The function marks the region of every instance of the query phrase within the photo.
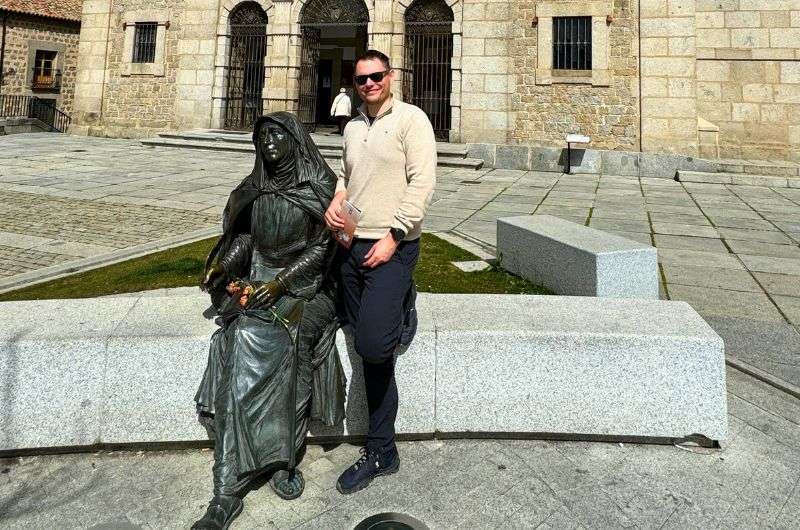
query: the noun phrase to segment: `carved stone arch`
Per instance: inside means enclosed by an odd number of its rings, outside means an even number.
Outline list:
[[[247,0],[237,4],[230,12],[228,16],[229,26],[254,25],[266,25],[268,21],[267,13],[259,3],[253,0]]]
[[[406,9],[404,15],[405,22],[454,22],[454,14],[452,8],[443,0],[414,0]]]
[[[368,23],[374,19],[374,3],[367,4],[364,0],[299,0],[292,3],[292,20],[298,24],[333,23]]]
[[[394,5],[393,16],[394,21],[401,23],[405,21],[406,13],[416,2],[413,0],[397,0]],[[462,18],[461,16],[462,8],[462,0],[442,0],[450,9],[453,15],[452,22],[460,23]]]
[[[223,35],[228,33],[230,21],[230,16],[233,11],[237,9],[241,4],[252,3],[258,4],[262,9],[269,20],[273,11],[274,7],[272,0],[224,0],[219,11],[219,15],[217,27],[218,34]]]

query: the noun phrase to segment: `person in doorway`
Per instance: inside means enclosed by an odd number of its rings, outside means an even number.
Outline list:
[[[415,293],[413,274],[418,257],[422,222],[434,190],[437,155],[435,136],[431,123],[425,113],[417,107],[394,99],[390,90],[394,76],[388,56],[376,50],[370,50],[356,60],[354,82],[363,103],[344,131],[342,167],[334,197],[324,217],[330,230],[343,229],[342,203],[346,199],[362,211],[352,246],[348,249],[340,248],[334,266],[340,277],[340,293],[344,316],[352,328],[356,353],[362,358],[369,416],[367,441],[359,459],[340,475],[336,488],[345,495],[366,488],[375,477],[397,472],[400,461],[395,441],[395,421],[398,409],[398,391],[395,379],[395,350],[399,343],[408,344],[416,322],[413,301]]]
[[[343,135],[344,129],[352,114],[352,108],[351,101],[346,89],[343,87],[333,101],[330,114],[337,122],[339,135]]]

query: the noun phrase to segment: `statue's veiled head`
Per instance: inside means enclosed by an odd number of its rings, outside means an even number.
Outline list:
[[[293,155],[294,149],[294,140],[287,130],[282,126],[274,122],[265,122],[261,127],[259,134],[260,151],[265,162],[271,165],[275,164]]]
[[[293,178],[296,169],[297,143],[292,134],[282,125],[274,121],[263,121],[258,132],[257,142],[258,151],[263,162],[264,171],[262,178],[267,178],[275,183],[283,183]]]

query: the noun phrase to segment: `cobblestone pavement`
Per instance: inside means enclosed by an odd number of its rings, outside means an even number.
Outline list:
[[[244,512],[231,527],[236,530],[265,528],[323,530],[351,529],[367,516],[391,510],[412,515],[435,529],[518,528],[615,528],[674,529],[693,528],[792,529],[800,527],[800,402],[732,369],[728,369],[730,437],[721,450],[664,446],[579,442],[464,440],[401,442],[402,465],[399,474],[377,480],[367,490],[342,497],[333,487],[338,474],[357,457],[357,448],[346,444],[326,450],[312,445],[300,467],[308,483],[301,499],[281,502],[266,486],[246,496]],[[124,452],[30,457],[0,460],[0,529],[185,529],[203,513],[210,494],[212,453],[209,449],[165,452]]]
[[[219,225],[221,210],[230,191],[252,167],[252,156],[191,151],[158,150],[141,146],[137,141],[73,137],[63,135],[33,134],[8,136],[0,138],[0,202],[3,212],[0,218],[0,278],[86,257],[94,256]]]
[[[800,189],[706,184],[683,184],[663,179],[542,173],[505,170],[455,170],[439,168],[439,183],[426,225],[428,231],[454,231],[491,247],[495,245],[495,222],[498,217],[545,212],[658,246],[664,297],[690,302],[726,340],[727,353],[800,387]],[[0,137],[0,277],[218,225],[220,211],[230,191],[252,167],[252,155],[221,152],[143,147],[137,141],[104,139],[45,134]]]

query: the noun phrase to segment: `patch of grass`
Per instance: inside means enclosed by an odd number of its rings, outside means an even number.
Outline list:
[[[0,295],[0,301],[84,298],[174,287],[197,286],[201,275],[206,256],[216,241],[215,237],[127,261],[21,289]],[[521,294],[547,294],[546,290],[523,279],[492,267],[486,271],[466,273],[453,266],[450,261],[467,261],[478,260],[476,256],[431,234],[423,234],[421,242],[421,253],[415,274],[419,292],[444,293],[498,293]]]
[[[422,234],[420,258],[415,271],[415,278],[419,292],[458,294],[478,293],[483,294],[550,294],[546,289],[517,276],[508,273],[493,266],[486,270],[478,272],[463,272],[452,264],[453,261],[476,261],[478,257],[450,243],[430,234]]]

